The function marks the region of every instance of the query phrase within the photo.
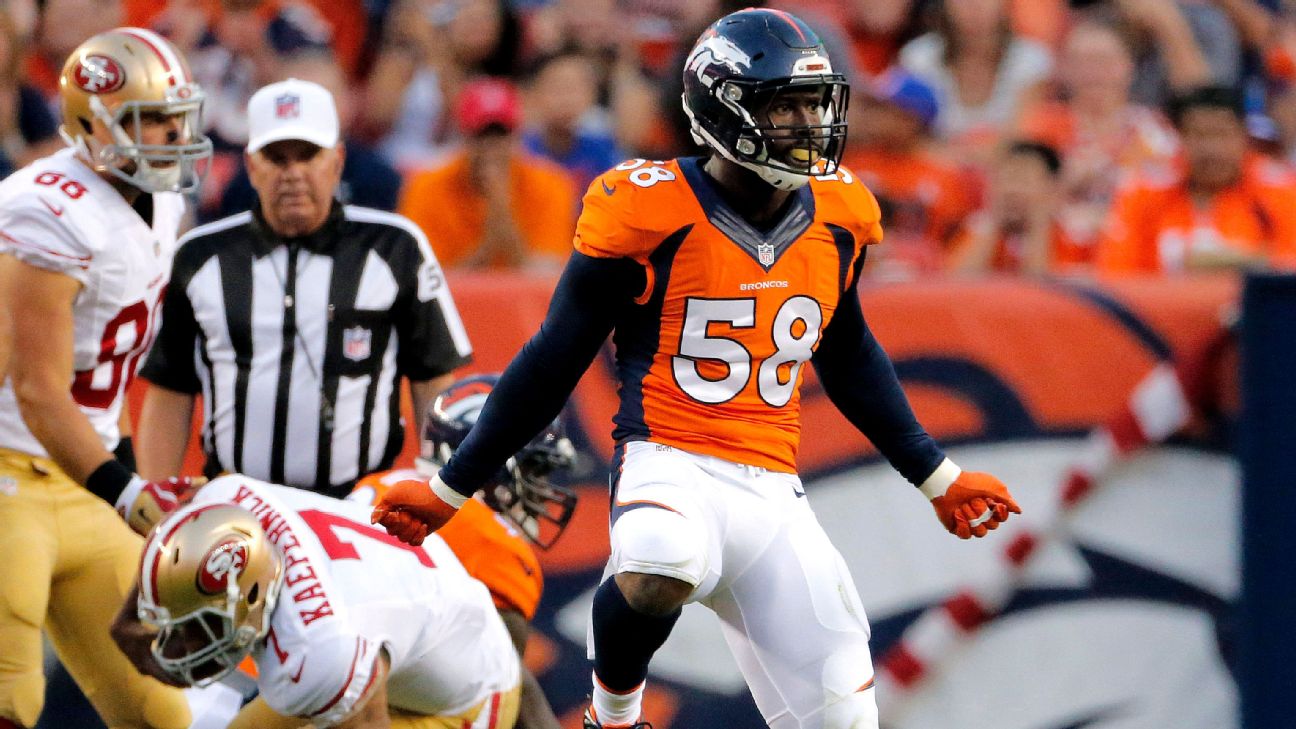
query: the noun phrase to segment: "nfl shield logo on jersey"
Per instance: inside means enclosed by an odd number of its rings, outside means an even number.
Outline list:
[[[775,246],[769,243],[762,243],[757,245],[758,260],[761,265],[767,267],[773,264],[774,260]]]
[[[343,355],[348,359],[354,361],[364,360],[370,356],[372,332],[363,326],[356,326],[343,330]]]
[[[288,119],[297,118],[300,113],[300,98],[294,94],[284,94],[275,98],[275,114],[277,119]]]

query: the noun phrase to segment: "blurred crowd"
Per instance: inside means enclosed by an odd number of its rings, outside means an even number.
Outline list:
[[[347,143],[342,195],[345,202],[398,211],[420,224],[447,268],[558,268],[568,252],[582,193],[602,171],[628,158],[658,159],[698,153],[679,103],[683,59],[700,31],[720,15],[746,5],[767,4],[796,13],[821,33],[836,66],[852,83],[850,141],[843,163],[878,196],[888,241],[870,256],[870,276],[895,279],[949,272],[999,271],[1035,275],[1169,274],[1201,268],[1291,266],[1296,259],[1296,2],[1280,0],[643,0],[4,0],[0,14],[0,176],[57,147],[57,77],[62,61],[79,42],[101,30],[125,24],[154,28],[181,47],[209,96],[204,119],[217,151],[199,198],[199,220],[215,219],[255,204],[243,162],[247,99],[265,83],[289,77],[317,81],[335,93]]]

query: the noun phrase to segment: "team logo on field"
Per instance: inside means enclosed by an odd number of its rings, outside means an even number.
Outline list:
[[[775,257],[775,245],[768,243],[762,243],[757,246],[758,261],[761,265],[767,267],[773,264]]]
[[[119,90],[124,86],[126,78],[124,72],[118,63],[111,58],[103,55],[96,54],[83,56],[73,75],[74,80],[78,87],[89,93],[96,94],[110,93]]]
[[[230,579],[236,579],[246,566],[248,559],[246,543],[242,540],[231,538],[218,544],[208,552],[197,575],[196,581],[198,589],[205,594],[216,595],[226,592]]]
[[[371,350],[372,331],[360,325],[343,330],[343,355],[348,359],[354,361],[364,360],[370,356]]]
[[[300,96],[293,94],[283,94],[275,98],[275,116],[279,119],[294,119],[299,117],[300,113]]]

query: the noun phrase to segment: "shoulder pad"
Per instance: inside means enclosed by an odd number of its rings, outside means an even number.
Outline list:
[[[83,273],[88,270],[96,254],[107,244],[108,235],[97,216],[71,208],[75,202],[36,188],[23,188],[5,196],[0,202],[0,249],[6,250],[19,259],[39,267],[68,274],[80,280]]]
[[[811,187],[815,196],[816,216],[819,221],[843,227],[855,234],[859,245],[865,245],[880,242],[882,238],[881,213],[877,200],[860,178],[844,166],[840,166],[834,174],[812,177]]]
[[[663,237],[696,217],[698,205],[675,160],[663,161],[631,159],[594,178],[585,195],[575,237],[575,246],[578,251],[594,257],[624,257],[642,259],[658,245]]]
[[[513,526],[480,502],[470,499],[451,522],[437,532],[460,560],[468,574],[485,585],[497,607],[516,610],[529,620],[536,612],[543,588],[543,578],[539,562],[534,551]]]

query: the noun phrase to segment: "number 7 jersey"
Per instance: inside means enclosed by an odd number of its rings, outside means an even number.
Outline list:
[[[844,168],[795,191],[769,229],[753,227],[726,204],[697,157],[662,162],[630,160],[596,179],[587,192],[575,239],[576,251],[597,258],[630,258],[645,267],[647,284],[616,322],[614,339],[621,401],[613,437],[619,442],[646,440],[780,472],[795,472],[800,429],[799,390],[804,364],[813,356],[844,292],[853,284],[866,246],[881,241],[880,212],[874,196]]]
[[[38,268],[70,276],[82,285],[73,303],[74,377],[70,385],[71,395],[90,421],[107,449],[112,450],[119,441],[118,418],[138,362],[153,339],[158,303],[167,282],[184,205],[183,197],[174,193],[152,194],[152,224],[147,223],[112,186],[75,157],[73,150],[67,148],[13,173],[0,184],[0,251]],[[43,457],[45,450],[23,423],[10,382],[0,387],[0,446]]]

